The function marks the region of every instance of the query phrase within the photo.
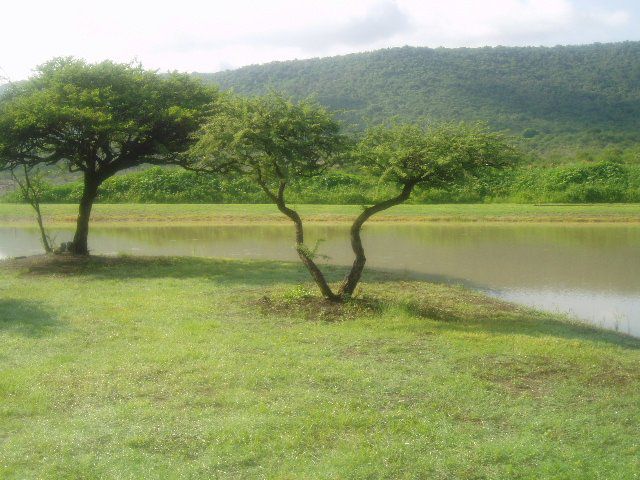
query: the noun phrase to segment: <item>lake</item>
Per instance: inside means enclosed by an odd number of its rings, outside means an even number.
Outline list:
[[[368,259],[368,267],[396,271],[437,281],[466,284],[500,298],[550,311],[565,313],[593,324],[640,336],[640,225],[520,224],[408,224],[375,223],[365,227],[363,236]],[[90,247],[94,253],[106,254],[183,255],[215,257],[296,260],[297,256],[293,247],[293,228],[288,225],[225,226],[107,227],[95,225],[90,234]],[[321,239],[319,253],[331,256],[323,262],[346,265],[352,262],[347,225],[316,225],[307,226],[307,243],[311,246]],[[36,254],[41,252],[37,230],[32,228],[0,227],[0,257]],[[51,229],[58,243],[72,238],[72,229]]]

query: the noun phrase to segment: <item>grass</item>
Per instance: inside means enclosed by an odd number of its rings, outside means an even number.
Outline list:
[[[305,272],[297,264],[186,258],[124,258],[10,260],[0,265],[0,479],[58,478],[63,479],[337,478],[524,479],[635,479],[640,471],[640,340],[563,321],[559,318],[496,301],[460,287],[401,281],[383,274],[369,273],[358,301],[346,307],[328,307],[314,298]]]
[[[541,205],[497,204],[447,204],[443,205],[401,205],[374,216],[370,221],[405,222],[444,221],[481,222],[485,221],[502,222],[640,222],[640,204]],[[287,222],[286,218],[281,215],[273,205],[215,204],[96,204],[93,213],[93,221],[106,224],[115,223],[184,224],[201,223],[210,224]],[[352,220],[361,210],[361,206],[349,205],[299,205],[298,209],[307,221],[324,222],[342,222]],[[27,204],[0,204],[0,225],[33,224],[33,213]],[[77,205],[59,204],[43,205],[43,214],[48,225],[75,223],[77,211]]]

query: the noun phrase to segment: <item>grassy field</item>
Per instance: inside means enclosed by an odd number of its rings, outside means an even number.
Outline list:
[[[173,479],[230,478],[341,479],[348,478],[439,479],[637,479],[640,469],[640,340],[574,324],[555,317],[492,300],[459,287],[398,280],[371,272],[358,299],[347,306],[327,306],[308,293],[307,275],[297,264],[168,258],[99,258],[76,260],[35,258],[0,262],[0,479]]]
[[[369,221],[402,221],[407,222],[444,221],[553,222],[640,222],[640,204],[543,205],[495,204],[448,204],[444,205],[400,205],[375,216]],[[96,204],[93,213],[93,220],[104,224],[133,222],[190,224],[195,223],[220,224],[227,223],[282,222],[289,221],[272,205],[216,204]],[[361,206],[349,205],[301,205],[297,207],[305,220],[317,222],[338,222],[351,221],[361,210]],[[27,204],[0,204],[0,224],[33,224],[33,212]],[[43,205],[43,212],[48,225],[74,223],[78,206],[65,204]]]

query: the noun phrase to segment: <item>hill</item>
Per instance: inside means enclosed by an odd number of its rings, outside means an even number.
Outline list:
[[[447,120],[485,121],[495,128],[505,130],[520,137],[524,143],[536,151],[563,148],[603,147],[608,145],[627,146],[640,141],[640,41],[582,46],[465,48],[456,49],[404,47],[334,57],[271,63],[211,74],[197,74],[203,78],[239,93],[257,94],[275,88],[296,97],[314,96],[324,105],[340,111],[341,118],[358,129],[396,117],[412,121]]]

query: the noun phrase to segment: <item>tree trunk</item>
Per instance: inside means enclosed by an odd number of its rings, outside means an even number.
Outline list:
[[[343,281],[338,291],[337,295],[343,299],[348,298],[352,296],[359,282],[366,263],[366,259],[360,233],[364,223],[374,214],[405,202],[409,197],[415,185],[415,181],[405,184],[402,191],[398,196],[367,208],[356,218],[350,230],[350,237],[352,249],[355,255],[355,259],[350,271]]]
[[[88,243],[89,224],[92,207],[97,194],[100,182],[94,172],[85,172],[84,179],[84,186],[82,196],[80,200],[76,231],[73,239],[71,251],[74,255],[89,255]]]
[[[24,185],[12,169],[11,174],[21,191],[24,198],[30,204],[34,210],[36,215],[36,219],[39,229],[41,235],[41,239],[45,253],[49,254],[53,252],[52,246],[44,226],[40,206],[40,201],[38,192],[32,183],[30,177],[29,168],[26,164],[23,165]]]
[[[296,250],[301,260],[310,273],[316,284],[319,288],[324,298],[331,301],[337,301],[341,298],[333,293],[321,270],[315,263],[309,254],[308,250],[304,244],[304,235],[302,222],[298,213],[292,209],[288,208],[283,203],[278,205],[279,210],[291,219],[294,223],[296,231]]]
[[[281,181],[277,195],[270,191],[264,182],[260,181],[258,182],[268,196],[274,201],[279,211],[292,220],[295,226],[296,250],[302,262],[308,270],[317,286],[318,286],[324,298],[331,301],[340,301],[341,297],[335,294],[331,289],[324,275],[320,269],[315,263],[309,253],[310,253],[304,244],[304,234],[302,221],[298,213],[294,210],[286,206],[284,194],[286,183]]]
[[[41,212],[40,207],[37,201],[33,206],[36,213],[36,218],[40,231],[42,244],[44,249],[47,254],[52,254],[53,250],[44,226]]]

